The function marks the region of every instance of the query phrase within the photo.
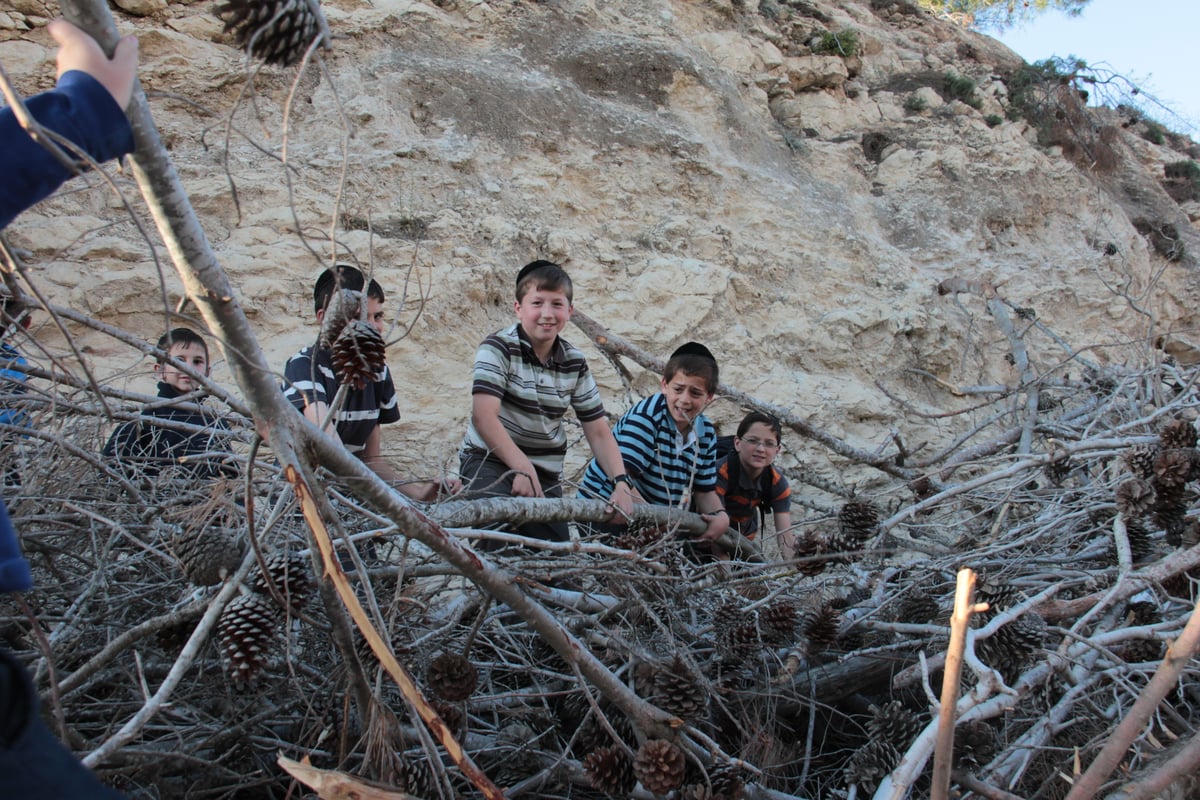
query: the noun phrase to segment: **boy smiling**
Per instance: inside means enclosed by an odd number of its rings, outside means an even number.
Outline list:
[[[642,400],[625,413],[613,429],[625,467],[631,477],[636,501],[687,509],[690,496],[708,526],[699,539],[708,543],[719,539],[729,527],[729,518],[716,491],[716,435],[714,427],[702,412],[714,398],[719,376],[717,362],[709,350],[701,344],[689,342],[676,350],[666,364],[660,383],[660,393]],[[585,497],[605,497],[613,485],[593,459],[585,473],[581,493]]]
[[[159,354],[153,369],[158,379],[157,394],[161,401],[147,406],[141,411],[142,419],[124,424],[115,429],[102,452],[132,474],[140,473],[153,478],[170,465],[184,465],[187,473],[196,478],[235,477],[238,473],[229,456],[230,432],[224,420],[203,408],[203,394],[191,395],[204,388],[201,383],[180,369],[175,362],[182,363],[207,379],[211,373],[207,343],[200,335],[188,328],[176,328],[161,336],[156,345]]]
[[[490,496],[562,497],[561,474],[568,439],[561,421],[568,408],[574,410],[593,453],[597,472],[616,481],[604,495],[619,515],[631,513],[633,498],[617,444],[609,427],[599,392],[582,352],[560,337],[573,311],[573,285],[566,271],[553,262],[538,260],[528,264],[517,274],[514,309],[517,323],[486,338],[477,350],[472,387],[472,411],[460,458],[460,473],[469,491]],[[567,523],[529,523],[519,528],[523,535],[554,541],[569,540]]]

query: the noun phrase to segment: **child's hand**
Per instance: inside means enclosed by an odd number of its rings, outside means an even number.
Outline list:
[[[626,524],[631,520],[634,504],[642,500],[635,489],[628,482],[620,482],[615,484],[613,492],[610,496],[608,504],[614,510],[608,520],[610,524]]]
[[[519,472],[513,479],[511,494],[516,497],[531,497],[535,498],[544,496],[542,489],[534,471],[530,470],[528,473],[524,472]]]
[[[60,18],[52,21],[47,28],[60,47],[57,56],[57,73],[58,77],[71,70],[79,70],[90,74],[107,89],[122,110],[129,104],[132,95],[138,59],[138,42],[135,36],[126,36],[120,40],[111,60],[106,57],[97,42],[90,36],[72,24]]]
[[[706,522],[707,526],[705,531],[699,538],[704,541],[713,542],[719,539],[728,530],[730,522],[728,514],[724,510],[712,513],[702,513],[701,518]]]

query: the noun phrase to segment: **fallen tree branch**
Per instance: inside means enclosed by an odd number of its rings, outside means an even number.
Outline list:
[[[806,438],[823,445],[831,451],[852,461],[878,469],[894,476],[910,480],[918,476],[916,471],[897,466],[893,456],[886,456],[856,447],[814,426],[785,409],[750,396],[722,382],[717,386],[719,394],[743,405],[770,413],[784,425]],[[603,351],[611,355],[627,357],[649,370],[661,374],[666,362],[652,356],[628,341],[612,333],[577,309],[570,319]]]

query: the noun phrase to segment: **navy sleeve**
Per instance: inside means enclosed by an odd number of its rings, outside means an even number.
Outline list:
[[[26,105],[32,115],[40,124],[71,141],[81,150],[100,163],[133,150],[133,134],[128,120],[106,89],[92,75],[79,71],[69,71],[61,77],[56,88],[27,99]],[[34,141],[20,125],[11,108],[0,109],[0,174],[4,175],[4,191],[0,193],[0,229],[4,228],[22,211],[50,195],[73,173],[40,144]]]

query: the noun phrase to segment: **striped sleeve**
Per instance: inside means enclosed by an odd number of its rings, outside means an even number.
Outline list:
[[[285,366],[284,375],[284,396],[296,408],[302,412],[309,405],[319,402],[328,404],[329,401],[319,368],[314,368],[311,348],[307,348],[289,359]]]
[[[384,365],[382,372],[376,383],[376,398],[379,410],[378,420],[380,424],[392,424],[400,420],[396,390],[388,367]]]
[[[488,394],[503,400],[508,389],[509,381],[509,366],[512,355],[506,342],[498,336],[494,334],[485,339],[477,350],[474,367],[472,387],[472,394]]]
[[[770,506],[772,513],[785,513],[790,512],[791,502],[790,497],[791,493],[789,480],[772,466],[775,479],[771,487],[771,496],[769,499]]]

